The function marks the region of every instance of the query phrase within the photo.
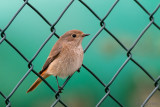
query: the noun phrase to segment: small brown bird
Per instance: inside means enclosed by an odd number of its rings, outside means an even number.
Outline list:
[[[55,44],[51,50],[51,51],[45,63],[42,68],[42,70],[38,73],[45,79],[52,75],[56,77],[57,82],[59,91],[60,91],[61,87],[59,86],[57,76],[64,78],[70,75],[71,75],[81,67],[83,59],[83,54],[82,41],[84,37],[89,35],[90,34],[85,34],[81,31],[77,30],[72,30],[67,32],[59,38],[59,39]],[[42,81],[39,77],[28,90],[27,93],[34,90]]]

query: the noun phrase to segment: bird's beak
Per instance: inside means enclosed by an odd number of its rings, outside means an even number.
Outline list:
[[[82,38],[83,37],[88,36],[91,34],[83,34]]]

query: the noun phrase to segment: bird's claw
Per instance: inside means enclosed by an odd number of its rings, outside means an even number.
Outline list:
[[[59,93],[62,93],[62,90],[65,90],[63,88],[59,86],[58,89]]]
[[[79,73],[80,72],[80,68],[76,71]]]

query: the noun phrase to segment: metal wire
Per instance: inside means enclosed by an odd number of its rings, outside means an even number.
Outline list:
[[[11,103],[10,98],[12,97],[19,87],[23,82],[28,75],[32,72],[43,80],[46,85],[55,93],[55,97],[56,99],[51,106],[52,107],[53,107],[59,103],[63,105],[64,107],[68,107],[67,106],[62,100],[61,102],[60,92],[55,90],[50,84],[33,69],[34,68],[32,63],[38,55],[45,45],[53,36],[53,35],[59,38],[59,36],[56,32],[55,26],[60,20],[74,1],[75,0],[71,0],[70,2],[63,11],[54,23],[52,24],[33,6],[28,2],[30,0],[24,0],[24,2],[23,4],[18,10],[3,30],[0,27],[0,34],[2,38],[0,40],[0,44],[4,42],[4,41],[10,45],[28,64],[28,70],[26,73],[17,84],[13,89],[8,96],[4,95],[3,92],[0,91],[0,95],[5,99],[6,107],[11,107]],[[50,26],[51,34],[46,39],[34,55],[30,60],[25,57],[19,50],[20,49],[16,48],[6,37],[8,36],[5,33],[5,32],[12,23],[16,17],[21,11],[25,6],[28,6],[44,20],[44,22]],[[105,84],[98,76],[94,74],[93,70],[89,69],[85,64],[82,64],[82,67],[88,71],[104,88],[104,90],[106,93],[99,102],[98,101],[96,107],[99,107],[107,97],[109,97],[116,103],[121,107],[123,107],[123,104],[118,101],[120,100],[116,98],[111,95],[112,90],[109,88],[115,80],[122,70],[127,64],[130,60],[131,61],[141,69],[154,83],[155,87],[148,97],[146,99],[142,104],[141,107],[144,107],[157,90],[159,91],[160,89],[160,83],[159,85],[160,76],[156,79],[144,68],[136,61],[132,57],[132,51],[135,47],[144,34],[150,27],[152,24],[160,30],[160,26],[154,21],[154,15],[158,10],[160,7],[160,2],[158,5],[152,13],[149,13],[147,10],[139,1],[135,0],[134,1],[137,5],[141,7],[144,12],[149,15],[149,19],[150,21],[139,35],[136,40],[133,44],[128,50],[120,40],[116,38],[116,36],[111,33],[106,27],[105,21],[107,17],[111,14],[112,10],[115,8],[119,1],[120,0],[115,0],[114,4],[112,6],[103,18],[100,18],[93,9],[89,8],[91,7],[83,1],[81,0],[78,1],[94,15],[100,22],[99,22],[101,27],[99,30],[93,37],[88,44],[84,50],[84,54],[96,39],[102,31],[106,31],[122,48],[126,51],[127,58],[117,71],[108,84]],[[63,89],[65,86],[69,81],[72,77],[73,76],[69,76],[65,81],[62,86]]]

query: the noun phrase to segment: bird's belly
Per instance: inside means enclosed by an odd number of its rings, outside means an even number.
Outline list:
[[[70,55],[62,56],[53,61],[50,65],[48,70],[49,72],[49,74],[56,76],[58,76],[62,78],[64,78],[70,75],[71,75],[81,67],[83,59],[83,53],[79,53],[77,54],[73,54],[72,56]]]

